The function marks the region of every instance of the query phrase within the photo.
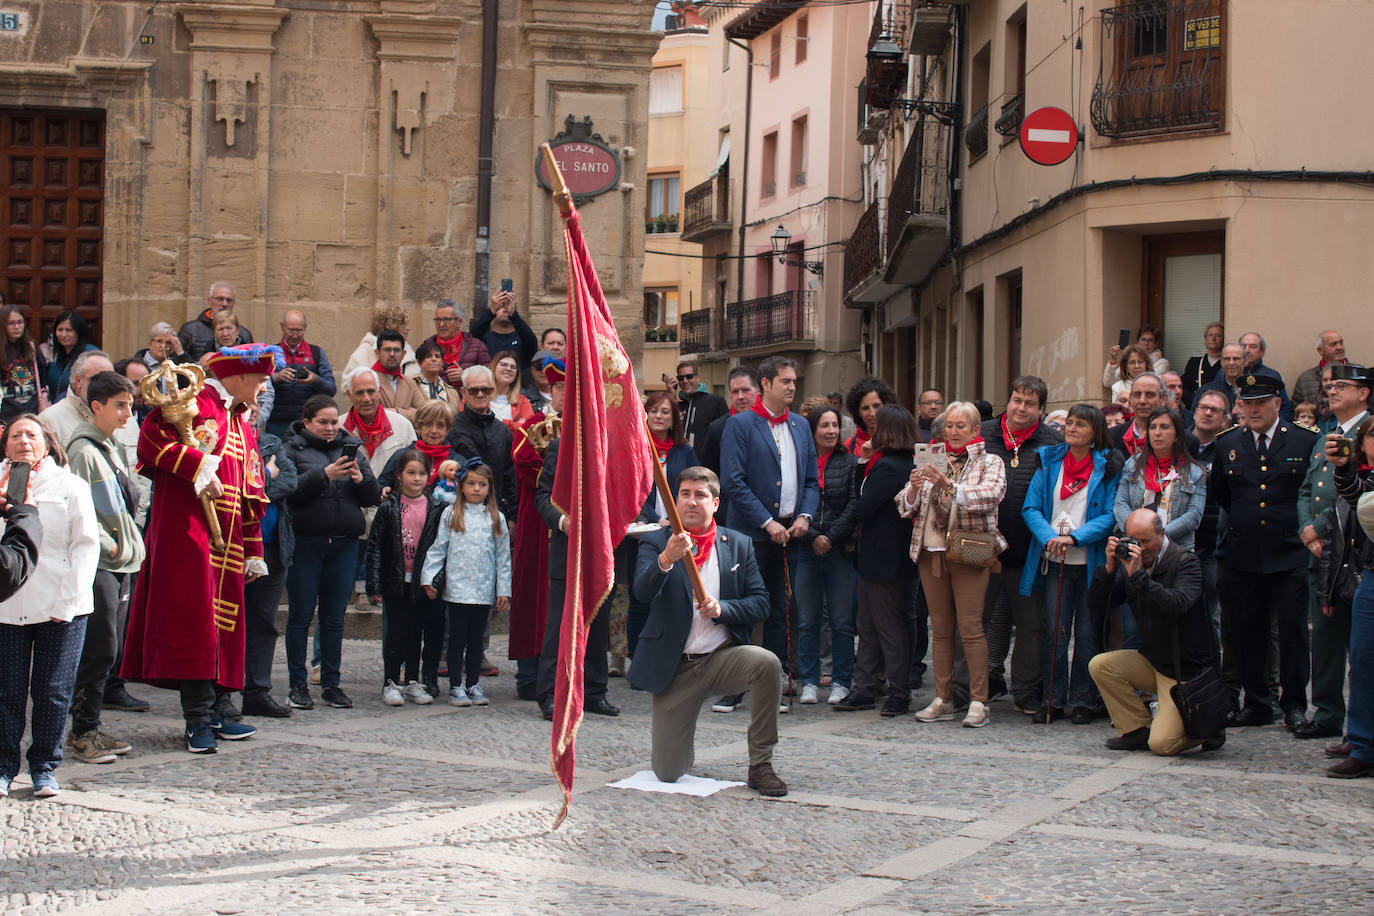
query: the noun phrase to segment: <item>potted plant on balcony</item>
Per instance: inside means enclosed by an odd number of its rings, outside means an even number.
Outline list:
[[[677,233],[679,224],[679,215],[675,213],[671,214],[668,214],[666,218],[667,226],[667,231],[670,233]]]
[[[667,217],[664,215],[659,215],[655,221],[658,233],[665,233],[668,231],[667,226]]]
[[[670,342],[676,342],[678,339],[678,330],[677,326],[665,326],[661,329],[662,333],[662,340]]]
[[[645,231],[646,234],[654,234],[656,231],[656,221],[651,218],[646,218]]]

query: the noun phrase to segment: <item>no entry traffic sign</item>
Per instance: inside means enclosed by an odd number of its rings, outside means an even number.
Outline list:
[[[1073,154],[1078,142],[1078,131],[1073,119],[1068,113],[1059,108],[1046,106],[1031,112],[1023,119],[1019,135],[1020,145],[1024,153],[1033,161],[1043,165],[1055,165],[1063,162]]]

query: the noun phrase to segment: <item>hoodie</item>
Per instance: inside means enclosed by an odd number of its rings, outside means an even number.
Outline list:
[[[71,471],[90,485],[99,530],[100,550],[98,569],[118,574],[134,572],[140,568],[145,557],[145,545],[134,519],[137,509],[138,497],[119,445],[90,422],[82,422],[77,426],[68,446],[68,466]]]

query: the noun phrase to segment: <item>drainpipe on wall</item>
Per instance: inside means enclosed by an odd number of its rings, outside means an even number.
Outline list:
[[[739,230],[737,277],[737,301],[744,301],[745,245],[747,199],[748,191],[747,186],[751,133],[753,55],[751,47],[727,36],[727,42],[744,50],[747,56],[746,69],[746,100],[744,130],[744,139],[740,177],[741,196],[738,216]],[[722,302],[722,322],[725,318],[724,305]]]
[[[482,16],[483,28],[480,108],[479,113],[479,143],[474,285],[473,317],[480,310],[488,307],[491,206],[491,195],[493,175],[494,114],[499,16],[499,0],[482,0]]]

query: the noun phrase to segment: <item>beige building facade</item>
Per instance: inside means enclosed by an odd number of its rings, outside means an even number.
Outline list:
[[[843,306],[843,245],[862,209],[861,151],[853,141],[851,127],[857,115],[855,89],[864,72],[863,48],[871,13],[860,4],[813,4],[805,2],[707,3],[696,7],[708,25],[712,154],[705,159],[712,173],[685,193],[682,238],[699,243],[704,256],[699,306],[682,314],[682,353],[700,359],[707,382],[722,391],[729,367],[740,363],[754,365],[769,355],[786,355],[799,361],[799,399],[849,385],[861,375],[861,314]]]
[[[1358,91],[1372,72],[1359,44],[1374,26],[1374,7],[1336,2],[1175,0],[1154,4],[1089,3],[1080,11],[1049,0],[983,0],[946,6],[876,2],[867,78],[876,85],[856,138],[866,149],[869,235],[855,232],[846,251],[848,304],[871,314],[877,331],[867,360],[897,385],[908,407],[924,386],[1003,404],[1010,378],[1029,372],[1047,380],[1052,407],[1107,399],[1100,373],[1120,331],[1154,323],[1163,330],[1164,354],[1178,370],[1202,350],[1202,331],[1210,320],[1223,320],[1230,342],[1251,329],[1268,339],[1267,361],[1290,384],[1317,360],[1313,339],[1327,326],[1343,331],[1352,360],[1374,362],[1374,331],[1363,317],[1374,264],[1363,252],[1374,226],[1374,190],[1370,177],[1374,122],[1350,117],[1338,86]],[[1066,110],[1080,129],[1081,142],[1062,164],[1032,163],[1020,146],[1023,117],[1046,105]],[[898,181],[914,172],[936,187],[924,197]],[[894,227],[931,245],[890,245]],[[889,36],[905,67],[889,68],[889,47],[873,48]]]
[[[581,205],[585,230],[625,344],[637,356],[642,339],[641,296],[645,162],[649,75],[660,36],[649,31],[652,0],[350,0],[327,4],[265,0],[165,3],[11,0],[0,13],[0,157],[4,160],[5,295],[47,330],[61,308],[76,308],[96,326],[99,343],[118,356],[139,348],[154,321],[182,322],[200,311],[212,280],[236,285],[240,318],[262,340],[276,341],[281,310],[301,307],[310,319],[309,339],[342,360],[354,348],[378,303],[400,303],[411,311],[414,343],[432,332],[432,304],[445,296],[469,306],[508,276],[534,328],[563,324],[566,282],[560,220],[533,172],[538,145],[564,131],[587,129],[614,151],[621,169],[619,185]],[[491,158],[482,158],[483,95],[490,85]]]

